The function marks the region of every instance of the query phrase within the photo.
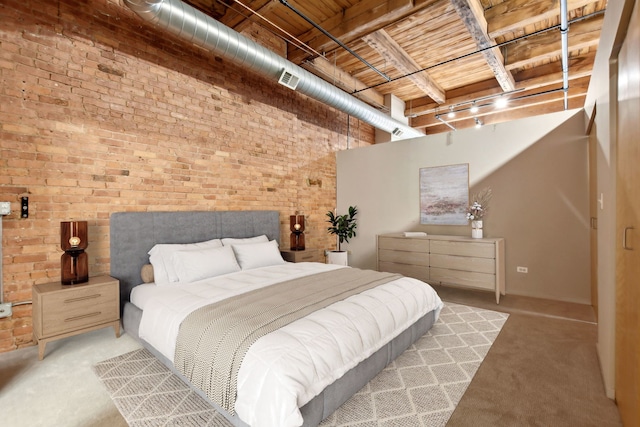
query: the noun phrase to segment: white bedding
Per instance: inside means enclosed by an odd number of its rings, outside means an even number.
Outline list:
[[[249,348],[238,374],[238,392],[235,409],[239,417],[252,427],[299,427],[303,421],[299,409],[346,372],[368,357],[428,312],[436,309],[436,319],[443,304],[431,287],[415,279],[404,277],[354,296],[311,314],[261,338]],[[281,281],[342,267],[334,265],[317,263],[287,263],[273,266],[243,271],[187,284],[159,287],[147,284],[134,287],[130,300],[143,310],[139,333],[140,337],[152,345],[166,357],[173,362],[178,331],[181,321],[195,309],[211,303]]]

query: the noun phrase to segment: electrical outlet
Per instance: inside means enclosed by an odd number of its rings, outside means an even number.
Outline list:
[[[0,202],[0,215],[9,215],[10,213],[10,202]]]
[[[12,315],[12,307],[11,303],[4,303],[0,304],[0,318],[3,318],[8,317]]]
[[[517,266],[517,272],[520,273],[528,273],[528,269],[527,267]]]

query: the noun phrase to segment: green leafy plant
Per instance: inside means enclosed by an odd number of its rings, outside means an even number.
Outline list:
[[[334,215],[334,213],[330,211],[326,214],[329,219],[326,221],[332,225],[326,229],[328,232],[338,236],[338,251],[341,251],[341,244],[344,242],[348,243],[350,238],[356,237],[356,231],[357,225],[355,217],[357,213],[357,207],[350,206],[348,210],[348,214],[340,215]]]

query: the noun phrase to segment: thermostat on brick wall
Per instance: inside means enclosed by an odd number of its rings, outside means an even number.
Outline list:
[[[0,215],[9,215],[10,213],[10,202],[0,202]]]

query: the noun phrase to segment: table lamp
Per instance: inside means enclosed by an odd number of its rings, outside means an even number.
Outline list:
[[[291,232],[290,237],[290,249],[293,251],[300,251],[305,249],[305,243],[304,232],[305,228],[304,219],[304,215],[296,215],[290,215],[290,228]]]
[[[88,256],[85,250],[88,245],[88,228],[87,221],[66,221],[60,223],[61,248],[64,252],[61,257],[61,281],[63,285],[70,285],[88,282]]]

